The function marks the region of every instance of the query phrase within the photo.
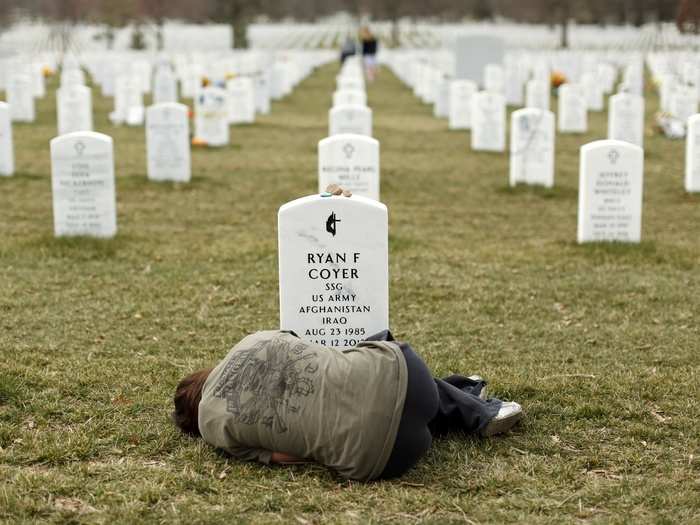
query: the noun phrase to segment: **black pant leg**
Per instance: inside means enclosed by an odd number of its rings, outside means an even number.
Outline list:
[[[469,385],[464,391],[442,379],[434,379],[438,390],[439,398],[439,406],[437,414],[429,425],[430,429],[434,436],[440,436],[452,431],[463,431],[469,433],[475,433],[479,431],[497,414],[502,402],[496,399],[483,400],[469,391]],[[480,392],[481,386],[477,386]]]

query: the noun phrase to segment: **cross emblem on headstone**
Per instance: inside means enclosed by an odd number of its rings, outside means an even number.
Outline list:
[[[78,141],[74,146],[74,148],[78,156],[82,156],[83,153],[86,148],[85,144],[81,141]]]
[[[619,159],[620,155],[618,151],[613,149],[609,152],[608,157],[611,163],[612,164],[616,164],[617,160]]]
[[[343,152],[345,153],[347,159],[351,158],[355,150],[354,146],[350,143],[346,143],[343,148]]]

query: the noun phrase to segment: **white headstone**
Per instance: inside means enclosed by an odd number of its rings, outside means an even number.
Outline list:
[[[9,176],[14,174],[14,153],[12,132],[11,113],[9,105],[4,102],[0,102],[0,176]]]
[[[644,116],[645,106],[643,97],[627,93],[619,93],[610,97],[610,105],[608,119],[608,139],[625,141],[643,147],[644,131]]]
[[[687,192],[700,192],[700,113],[689,117],[687,125],[686,149],[685,188]]]
[[[558,130],[562,133],[583,133],[587,132],[588,128],[587,102],[581,86],[573,84],[562,84],[558,90]]]
[[[379,200],[380,182],[379,153],[379,143],[376,139],[364,135],[344,134],[338,134],[321,140],[318,145],[318,164],[319,192],[323,192],[331,184],[336,184],[356,195]]]
[[[178,102],[178,90],[177,79],[171,68],[165,64],[157,68],[154,78],[153,87],[153,104],[170,103]]]
[[[202,89],[195,98],[195,137],[203,141],[208,145],[213,147],[224,146],[228,145],[230,140],[229,129],[229,118],[226,92],[221,88],[209,86]]]
[[[85,78],[84,74],[82,70],[78,68],[72,68],[68,69],[64,69],[61,74],[60,83],[61,87],[68,87],[74,85],[85,85]]]
[[[698,96],[697,92],[694,88],[686,86],[678,86],[671,97],[670,106],[670,111],[673,116],[685,123],[690,116],[698,113]]]
[[[470,129],[471,125],[471,107],[472,97],[477,91],[477,86],[473,81],[467,80],[453,80],[450,84],[449,115],[449,129]]]
[[[58,134],[61,135],[78,131],[93,131],[92,97],[90,88],[77,84],[73,84],[59,88],[56,92],[57,107]]]
[[[270,113],[270,69],[264,69],[258,72],[254,78],[255,82],[256,112],[265,115]]]
[[[388,264],[388,219],[387,208],[379,202],[354,195],[350,197],[313,195],[290,202],[280,208],[278,216],[280,309],[280,329],[293,331],[302,339],[329,347],[345,348],[351,347],[370,336],[389,327]]]
[[[488,64],[485,69],[484,74],[484,90],[493,93],[505,94],[505,76],[503,68],[500,64]]]
[[[53,199],[54,229],[56,236],[70,236],[81,235],[99,237],[112,237],[117,233],[113,143],[111,137],[99,133],[89,132],[76,132],[54,138],[50,142]]]
[[[605,106],[603,88],[596,74],[590,73],[585,73],[582,78],[582,83],[586,98],[587,106],[590,111],[603,111]]]
[[[253,123],[255,120],[255,97],[253,80],[246,77],[239,77],[231,79],[227,83],[227,93],[229,109],[229,122],[233,124],[244,123]]]
[[[578,231],[577,238],[579,243],[601,241],[641,242],[641,229],[644,155],[641,147],[626,142],[611,140],[600,140],[582,146],[580,153],[580,175],[579,188]]]
[[[372,136],[372,110],[366,106],[352,105],[334,106],[329,112],[329,136],[347,133]]]
[[[31,80],[29,76],[23,75],[12,75],[9,80],[6,92],[7,102],[10,106],[11,112],[11,119],[15,122],[34,122],[35,118],[35,104]]]
[[[338,90],[333,93],[333,106],[354,105],[358,105],[362,106],[366,105],[367,99],[365,92],[358,90]]]
[[[148,178],[152,180],[166,180],[178,182],[189,182],[191,175],[190,144],[189,137],[188,106],[177,103],[164,103],[151,106],[146,110],[146,139],[148,159]]]
[[[433,113],[436,118],[445,118],[449,117],[449,97],[450,81],[446,78],[439,76],[436,82],[436,95],[434,104]]]
[[[514,186],[519,183],[544,186],[550,188],[554,185],[554,148],[555,136],[554,115],[551,111],[532,108],[524,108],[511,113],[510,171],[510,185]]]
[[[548,83],[533,79],[528,82],[526,86],[526,107],[546,110],[550,110],[550,85]]]
[[[471,149],[478,151],[494,151],[501,152],[505,150],[505,142],[506,136],[505,129],[506,111],[504,95],[484,91],[472,95],[471,118]]]

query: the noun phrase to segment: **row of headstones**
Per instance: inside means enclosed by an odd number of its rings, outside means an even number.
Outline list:
[[[116,234],[116,199],[114,177],[114,163],[112,139],[105,135],[84,130],[59,136],[51,141],[51,149],[54,213],[54,228],[56,236],[77,235],[110,237]],[[355,133],[333,133],[319,143],[319,185],[342,184],[359,195],[367,195],[375,200],[379,200],[379,143],[371,137],[371,120]],[[189,141],[188,107],[177,103],[160,103],[149,107],[146,112],[146,138],[149,179],[188,182],[191,173]],[[362,71],[357,64],[349,64],[338,77],[337,82],[340,93],[349,88],[364,88]],[[8,140],[2,142],[12,154],[11,127],[7,105],[2,103],[0,117],[7,116],[1,137],[7,135]],[[8,167],[7,174],[11,174],[13,167]]]
[[[372,110],[368,107],[364,76],[361,64],[357,57],[348,57],[336,78],[336,88],[332,98],[332,106],[329,112],[329,136],[318,143],[318,182],[320,191],[332,184],[341,186],[354,194],[376,200],[380,199],[379,142],[372,137]]]
[[[609,116],[609,140],[593,142],[581,148],[578,241],[583,242],[607,240],[637,242],[641,241],[641,221],[643,170],[643,150],[644,102],[643,97],[626,93],[620,93],[611,97],[611,110]],[[521,183],[552,187],[554,183],[554,114],[547,109],[533,107],[514,111],[511,116],[510,170],[509,177],[511,186]],[[502,94],[487,91],[477,92],[476,82],[458,79],[451,84],[457,90],[461,88],[468,92],[453,94],[455,104],[450,108],[462,110],[460,123],[464,123],[464,113],[468,114],[473,150],[505,151],[505,98]],[[689,120],[687,145],[686,186],[687,191],[698,191],[697,175],[700,171],[697,159],[694,117]],[[471,99],[466,104],[461,101],[463,97]],[[488,80],[488,70],[484,76]]]
[[[188,107],[174,102],[159,102],[145,110],[147,148],[148,152],[148,177],[155,180],[189,181],[191,172],[190,161]],[[202,89],[195,100],[195,135],[210,146],[222,146],[229,143],[229,126],[232,111],[240,120],[243,105],[246,113],[244,120],[249,122],[255,118],[251,102],[251,89],[245,89],[247,97],[246,104],[239,103],[243,97],[237,97],[236,103],[231,101],[230,93],[235,92],[235,88],[230,87],[226,94],[216,87]],[[57,118],[59,135],[84,131],[93,131],[91,90],[85,85],[85,76],[76,58],[69,55],[64,58],[61,76],[61,86],[57,91]],[[2,103],[3,110],[0,114],[0,166],[2,175],[14,174],[14,149],[12,141],[11,120],[30,120],[18,118],[13,104]],[[250,78],[238,78],[233,80],[239,85],[246,84],[250,88]],[[33,121],[34,95],[32,91],[28,91]],[[177,99],[175,86],[169,92]],[[292,89],[301,79],[289,85]],[[318,60],[313,64],[320,65],[322,61]],[[266,105],[269,112],[269,98]]]

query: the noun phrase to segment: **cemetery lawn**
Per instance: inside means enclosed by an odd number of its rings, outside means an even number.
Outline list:
[[[327,133],[327,117],[337,66],[320,69],[255,124],[232,128],[232,146],[219,150],[193,150],[193,183],[184,185],[147,183],[143,128],[112,127],[106,119],[112,103],[95,93],[95,127],[115,139],[119,236],[113,241],[53,239],[48,142],[55,134],[55,80],[39,105],[36,125],[14,125],[17,174],[0,182],[0,522],[15,523],[537,523],[700,523],[700,357],[700,198],[682,192],[684,144],[652,136],[649,126],[658,100],[648,92],[643,237],[641,245],[575,245],[579,146],[605,135],[606,114],[592,114],[590,134],[558,136],[554,190],[509,189],[507,155],[470,152],[467,133],[452,132],[385,69],[368,93],[381,146],[382,198],[390,210],[391,325],[396,336],[410,341],[437,375],[478,372],[489,380],[493,395],[522,402],[527,416],[514,433],[487,441],[459,435],[440,441],[410,474],[397,481],[366,484],[344,481],[318,465],[275,469],[225,458],[200,441],[182,437],[169,421],[173,388],[184,374],[216,363],[244,334],[278,325],[276,211],[282,203],[316,191],[316,145]]]

